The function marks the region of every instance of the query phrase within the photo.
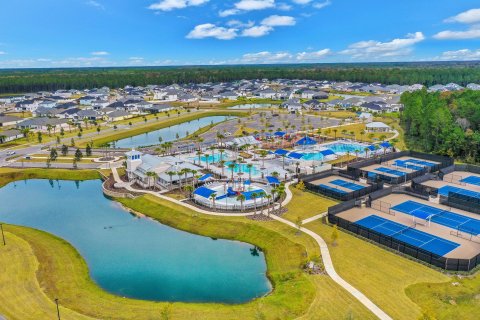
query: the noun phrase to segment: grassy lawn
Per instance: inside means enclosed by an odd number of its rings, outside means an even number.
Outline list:
[[[319,116],[320,116],[332,118],[336,118],[343,119],[351,118],[353,119],[357,117],[357,114],[354,112],[344,110],[341,110],[337,111],[316,111],[312,113]]]
[[[5,115],[12,116],[14,116],[24,118],[28,118],[32,117],[32,113],[30,112],[23,112],[25,113],[19,112],[8,112],[10,113],[5,113]]]
[[[407,295],[414,301],[421,306],[424,311],[425,315],[431,319],[451,319],[474,320],[479,318],[480,312],[480,274],[477,272],[476,276],[465,278],[455,278],[448,282],[435,284],[425,283],[421,283],[409,286],[406,290]]]
[[[341,156],[334,160],[326,161],[326,163],[334,165],[341,164],[341,165],[356,158],[356,156],[354,155],[343,155],[345,156]]]
[[[394,319],[418,319],[422,313],[421,308],[408,297],[405,290],[408,286],[418,283],[436,283],[448,281],[448,277],[439,272],[390,252],[375,245],[346,233],[339,231],[339,237],[337,246],[332,246],[330,241],[333,228],[328,226],[317,220],[304,226],[323,237],[329,245],[330,252],[337,272],[347,281],[362,292]]]
[[[58,169],[39,169],[35,168],[29,169],[3,168],[0,168],[0,187],[4,186],[10,182],[15,181],[27,179],[51,179],[74,180],[84,180],[99,179],[100,175],[97,171],[89,170],[80,170]]]
[[[327,211],[329,207],[337,204],[337,201],[320,196],[307,191],[301,191],[293,187],[289,187],[293,194],[293,198],[287,206],[288,211],[286,213],[283,217],[295,223],[299,217],[303,220],[314,216]]]
[[[347,131],[347,135],[346,138],[351,138],[350,132],[353,132],[354,138],[360,141],[369,142],[381,141],[381,137],[385,135],[387,138],[392,137],[395,133],[370,133],[366,132],[366,124],[360,123],[352,123],[354,124],[349,124],[341,126],[335,128],[336,130],[336,138],[343,138],[344,136],[342,133],[343,129]],[[322,130],[322,134],[326,135],[330,137],[335,137],[334,129],[325,129],[327,130]],[[361,132],[365,130],[365,134],[362,137]],[[362,151],[364,150],[359,150]]]

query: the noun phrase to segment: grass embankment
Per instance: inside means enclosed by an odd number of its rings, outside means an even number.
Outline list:
[[[146,196],[132,200],[120,200],[125,205],[153,217],[172,227],[207,236],[231,239],[249,242],[261,247],[266,254],[269,276],[276,285],[273,293],[265,297],[246,304],[238,305],[175,303],[171,304],[128,299],[112,295],[102,290],[89,279],[87,265],[74,248],[59,238],[34,230],[22,227],[6,226],[6,230],[27,241],[39,263],[37,273],[38,284],[50,299],[58,297],[63,307],[94,318],[105,319],[156,319],[167,306],[171,311],[170,319],[238,319],[240,314],[243,319],[254,319],[260,314],[269,319],[279,319],[294,318],[307,310],[315,295],[315,286],[300,269],[300,265],[306,261],[305,246],[294,242],[278,233],[263,227],[244,218],[225,219],[212,217],[201,216],[170,203],[162,201],[150,196]],[[16,306],[15,299],[8,299],[0,305],[0,313],[5,313],[9,310],[22,308],[22,313],[29,309],[28,305]],[[33,291],[26,300],[37,299],[41,292]],[[307,246],[313,246],[308,237],[300,238],[296,241],[303,240]],[[3,288],[6,295],[14,290],[15,285]],[[25,269],[15,265],[14,270],[21,270],[22,276],[31,277],[23,274]],[[26,319],[19,317],[14,313],[13,319]]]
[[[244,99],[233,101],[228,101],[217,103],[201,103],[197,105],[195,105],[201,108],[206,108],[223,109],[228,108],[239,105],[248,104],[267,104],[280,105],[283,101],[279,100],[265,99],[255,98],[251,98],[253,99]]]
[[[98,147],[110,142],[126,138],[175,125],[186,122],[210,116],[246,116],[246,111],[226,110],[221,110],[217,111],[198,112],[191,114],[183,114],[183,116],[169,118],[169,119],[143,125],[139,125],[139,126],[130,130],[119,130],[107,133],[97,138],[95,137],[76,143],[81,147],[85,146],[88,141],[93,140],[94,146]]]
[[[480,314],[480,274],[477,272],[476,276],[461,279],[459,278],[454,278],[447,282],[434,284],[428,283],[421,283],[409,286],[406,290],[406,295],[423,308],[424,312],[425,318],[434,319],[451,319],[474,320],[478,319]]]
[[[0,168],[0,188],[7,184],[14,181],[29,179],[49,179],[72,180],[84,180],[99,179],[100,175],[97,171],[91,170],[80,170],[58,169],[42,169],[34,168],[28,169],[6,168]]]
[[[317,233],[327,241],[336,270],[344,279],[362,292],[394,319],[417,319],[422,313],[422,309],[407,296],[405,289],[410,285],[422,282],[435,283],[447,281],[448,277],[437,271],[388,251],[355,236],[339,231],[339,238],[335,247],[330,241],[333,228],[317,220],[304,226]],[[310,198],[316,195],[306,193],[306,203],[310,202]]]
[[[283,217],[295,223],[299,217],[302,220],[318,215],[327,211],[329,207],[338,204],[338,202],[324,197],[321,197],[307,191],[300,191],[294,187],[289,188],[293,192],[293,197],[291,201],[287,206],[288,211],[284,215]]]

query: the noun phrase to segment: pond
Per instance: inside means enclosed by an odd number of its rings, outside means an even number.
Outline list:
[[[275,107],[278,105],[270,104],[240,104],[242,105],[237,105],[230,107],[229,108],[229,109],[246,110],[252,109],[265,108]]]
[[[39,229],[56,235],[66,240],[76,248],[87,262],[92,279],[101,287],[107,291],[120,296],[146,300],[163,301],[236,303],[245,302],[264,295],[271,291],[271,285],[266,275],[266,261],[263,253],[252,245],[236,241],[218,240],[188,233],[166,226],[147,218],[139,218],[132,215],[117,203],[104,197],[101,190],[101,181],[95,180],[81,182],[44,180],[26,180],[9,184],[0,190],[0,221]]]
[[[185,137],[204,127],[222,122],[234,118],[229,116],[209,116],[171,126],[169,127],[156,130],[119,140],[115,142],[115,147],[120,148],[135,148],[143,146],[148,146],[160,144],[159,138],[162,137],[162,142],[168,142],[177,140]]]

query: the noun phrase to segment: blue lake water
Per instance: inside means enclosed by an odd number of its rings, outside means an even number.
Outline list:
[[[234,241],[218,240],[192,234],[174,229],[147,218],[134,217],[117,203],[104,197],[101,190],[101,181],[97,180],[79,182],[44,180],[27,180],[9,184],[0,190],[0,221],[34,228],[46,231],[65,239],[75,247],[85,259],[89,267],[91,277],[99,286],[116,295],[146,300],[165,301],[239,303],[267,294],[271,289],[271,285],[266,276],[266,264],[264,255],[249,244]]]
[[[168,142],[183,138],[190,134],[194,133],[196,131],[213,123],[214,124],[233,118],[228,116],[209,116],[183,123],[138,135],[119,140],[115,142],[115,146],[119,148],[134,148],[143,146],[160,145],[159,138],[162,137],[162,142]]]

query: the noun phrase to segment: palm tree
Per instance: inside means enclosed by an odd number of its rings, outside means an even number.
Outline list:
[[[254,216],[256,213],[256,200],[258,196],[259,195],[255,192],[254,191],[251,195],[251,197],[254,201]]]
[[[268,194],[264,197],[266,197],[268,206],[267,207],[267,216],[270,216],[270,205],[272,197],[272,195]]]
[[[220,161],[223,161],[223,154],[225,151],[225,149],[219,149],[220,157]]]
[[[367,147],[364,149],[365,153],[365,157],[367,160],[368,156],[368,152],[371,150]]]
[[[181,190],[182,186],[182,180],[183,172],[182,170],[184,169],[181,170],[177,172],[176,173],[176,174],[179,178],[179,187]]]
[[[177,174],[175,171],[169,171],[165,173],[169,176],[170,180],[170,191],[173,186],[173,181],[172,183],[173,177],[173,176]]]
[[[234,174],[234,170],[236,166],[236,165],[235,161],[231,161],[233,162],[229,164],[228,167],[231,171],[231,176],[232,184],[234,180],[233,176]]]
[[[184,176],[184,183],[186,186],[187,182],[187,176],[191,171],[191,169],[187,168],[185,168],[181,170],[183,172]]]
[[[190,169],[190,173],[191,173],[193,177],[192,182],[192,186],[196,185],[197,181],[196,182],[197,178],[197,175],[198,171],[196,170]]]
[[[272,188],[271,192],[270,190],[271,194],[272,208],[272,212],[273,212],[275,205],[275,195],[277,192],[277,188]]]
[[[148,171],[146,174],[148,178],[149,182],[150,189],[151,187],[153,190],[154,183],[152,184],[151,182],[152,178],[156,176],[156,173],[152,171]]]
[[[361,151],[357,149],[356,148],[354,152],[356,156],[356,160],[358,161],[358,155],[360,152]]]
[[[30,131],[30,129],[29,128],[25,128],[21,130],[22,135],[23,134],[27,141],[29,141]]]
[[[285,196],[285,187],[283,183],[277,187],[277,193],[279,197],[278,199],[279,201],[279,213],[281,213],[282,205],[282,198],[284,194]]]
[[[253,165],[251,164],[247,164],[247,168],[249,173],[249,180],[253,179],[252,178],[251,173],[252,173],[252,169]]]
[[[196,155],[198,156],[199,164],[200,167],[201,165],[201,156],[204,154],[200,151],[201,150],[197,151]]]
[[[281,155],[282,159],[282,168],[285,169],[285,162],[286,154],[283,154]]]
[[[337,129],[333,129],[334,135],[334,140],[336,140],[337,134],[338,129],[337,131]]]
[[[361,142],[363,142],[363,138],[366,133],[365,130],[361,130],[360,134],[361,136]]]
[[[193,194],[194,187],[190,185],[186,185],[184,188],[184,190],[187,194],[189,199],[190,198],[192,197],[192,192]]]
[[[246,198],[244,194],[239,194],[236,198],[237,201],[240,201],[241,205],[241,211],[244,211],[244,202]]]
[[[224,172],[225,166],[225,161],[221,160],[220,159],[219,164],[221,167],[222,172],[222,176],[225,176]]]
[[[205,154],[206,166],[207,171],[209,168],[209,159],[210,155],[209,154]]]
[[[263,202],[265,201],[263,201],[266,196],[266,193],[263,191],[262,190],[259,194],[259,198],[261,199],[261,214],[263,215],[264,208],[264,204]]]
[[[216,199],[217,195],[218,194],[215,193],[211,194],[209,198],[211,199],[213,206],[214,211],[216,211]]]
[[[264,150],[260,150],[260,156],[262,159],[262,169],[265,169],[265,158],[268,154],[268,151]]]

